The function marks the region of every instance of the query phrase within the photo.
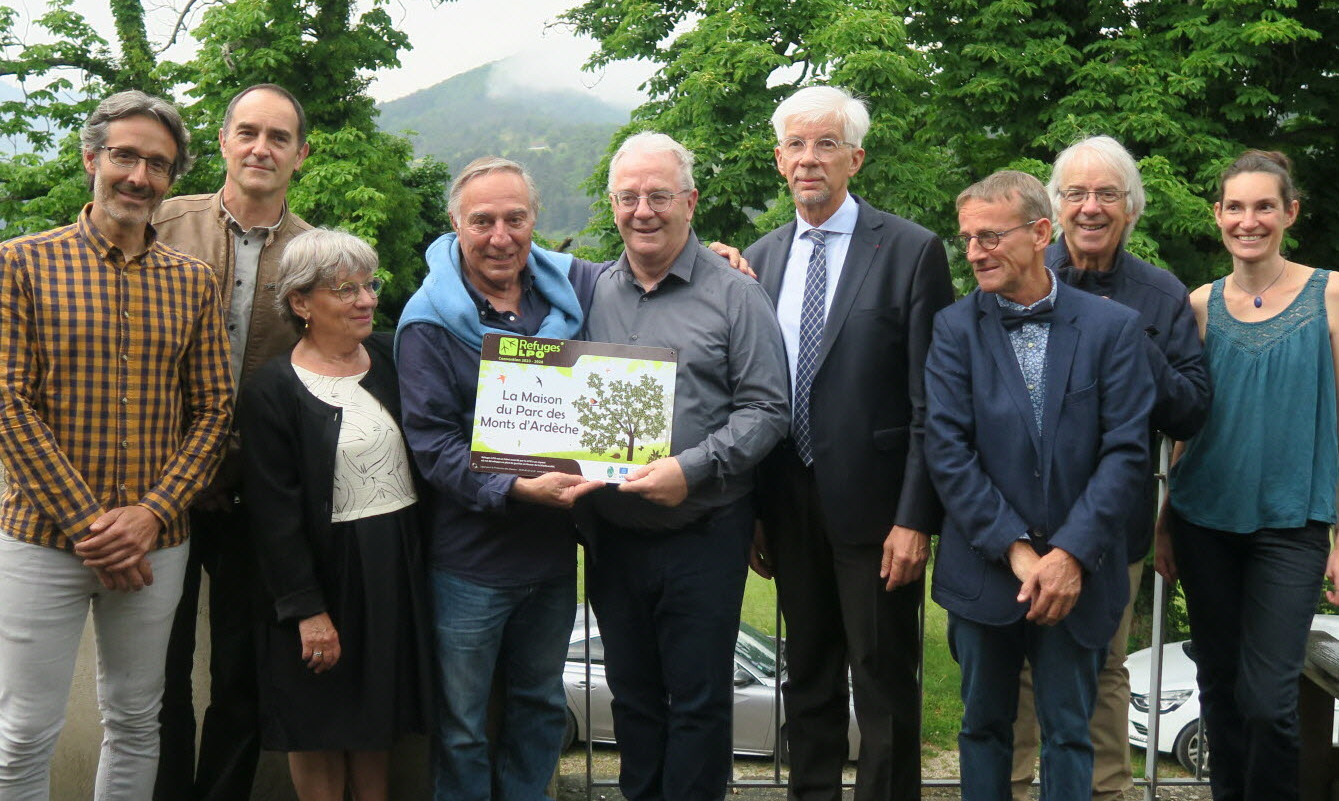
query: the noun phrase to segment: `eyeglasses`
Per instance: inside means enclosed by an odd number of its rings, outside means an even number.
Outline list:
[[[173,173],[173,162],[163,158],[143,156],[133,150],[116,147],[102,146],[95,149],[107,152],[108,159],[113,165],[128,170],[134,170],[142,159],[145,163],[149,174],[159,178],[171,177]]]
[[[1102,189],[1096,190],[1087,190],[1073,188],[1060,191],[1060,196],[1065,202],[1076,205],[1084,203],[1089,195],[1095,196],[1099,204],[1106,206],[1114,205],[1122,200],[1129,194],[1129,190]]]
[[[679,192],[655,191],[644,197],[630,191],[623,191],[610,194],[611,199],[620,210],[627,211],[634,211],[639,205],[641,200],[646,200],[652,212],[660,213],[668,210],[677,196],[693,190],[683,190]]]
[[[382,290],[385,283],[383,279],[375,277],[364,283],[345,281],[335,287],[317,287],[324,290],[333,292],[339,300],[345,303],[353,303],[360,295],[362,290],[366,290],[373,298],[377,298]]]
[[[999,245],[1003,237],[1010,233],[1037,223],[1040,219],[1035,219],[1003,231],[986,231],[976,235],[960,235],[956,237],[961,244],[964,252],[968,250],[972,240],[976,239],[981,248],[987,251],[992,251]]]
[[[814,140],[807,140],[797,137],[789,137],[778,143],[782,154],[789,158],[796,158],[801,157],[812,143],[815,158],[821,161],[827,161],[835,157],[840,150],[847,147],[854,148],[854,144],[837,140],[832,138],[821,138]]]

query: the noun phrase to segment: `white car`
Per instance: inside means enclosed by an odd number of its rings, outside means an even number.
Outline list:
[[[779,679],[775,656],[774,638],[741,621],[735,652],[733,745],[736,754],[771,756],[778,748],[773,712],[776,705],[778,680],[784,681],[785,662],[783,655]],[[604,650],[597,623],[593,615],[590,622],[590,672],[587,676],[586,655],[585,607],[578,604],[564,672],[564,681],[568,711],[564,750],[576,740],[615,743],[611,706],[612,695],[605,677]],[[848,758],[853,761],[858,757],[860,737],[852,708],[848,728]],[[780,755],[783,762],[789,760],[783,710],[780,731]],[[590,693],[589,728],[587,722],[587,686]]]
[[[1195,771],[1202,743],[1206,742],[1200,731],[1200,706],[1193,647],[1190,641],[1164,644],[1159,712],[1158,752],[1174,755],[1179,763],[1191,772]],[[1147,749],[1151,647],[1129,655],[1126,664],[1130,679],[1129,743]],[[1315,615],[1311,629],[1325,631],[1339,639],[1339,615]],[[1335,742],[1339,745],[1339,715],[1335,715]],[[1203,771],[1207,773],[1207,751],[1205,751]]]

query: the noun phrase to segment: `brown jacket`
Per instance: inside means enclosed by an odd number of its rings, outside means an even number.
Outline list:
[[[221,190],[215,193],[174,197],[163,202],[155,214],[152,222],[161,241],[212,266],[219,281],[225,314],[230,307],[234,285],[234,237],[228,227],[229,215],[223,210]],[[280,316],[274,304],[280,257],[288,242],[311,226],[286,207],[280,225],[270,233],[261,253],[244,357],[238,389],[256,369],[279,354],[288,352],[298,340],[297,332]],[[232,436],[225,462],[212,488],[232,489],[238,477],[237,438]]]

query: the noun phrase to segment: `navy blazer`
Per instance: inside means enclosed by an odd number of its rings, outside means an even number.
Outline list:
[[[1029,530],[1039,551],[1058,546],[1074,556],[1083,567],[1083,586],[1075,606],[1063,623],[1078,643],[1089,648],[1105,648],[1116,628],[1128,598],[1124,534],[1149,467],[1148,419],[1155,395],[1138,316],[1128,308],[1061,284],[1058,288],[1048,342],[1042,430],[1038,432],[1029,396],[994,295],[977,291],[937,315],[926,370],[927,413],[926,454],[934,483],[947,511],[936,558],[932,597],[949,611],[984,625],[1008,625],[1026,615],[1027,605],[1015,601],[1021,585],[1008,565],[1007,550]]]
[[[894,523],[927,533],[937,532],[943,515],[922,458],[924,404],[923,367],[935,313],[952,302],[953,293],[943,244],[932,232],[907,220],[879,210],[857,197],[858,217],[837,289],[827,314],[809,402],[814,448],[814,473],[828,537],[844,544],[881,544]],[[779,296],[796,226],[793,221],[765,235],[745,251],[774,307]],[[774,476],[781,454],[776,453],[761,466],[762,476],[756,491],[764,518],[782,485]]]

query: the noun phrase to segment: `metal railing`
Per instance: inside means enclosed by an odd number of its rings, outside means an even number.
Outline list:
[[[1159,787],[1202,785],[1208,782],[1203,716],[1199,719],[1197,763],[1191,777],[1160,777],[1158,761],[1159,716],[1162,681],[1165,609],[1169,599],[1167,583],[1155,570],[1153,575],[1152,654],[1149,674],[1146,760],[1143,776],[1134,778],[1134,786],[1143,788],[1145,801],[1155,801]],[[779,606],[775,607],[773,655],[778,668],[773,690],[773,742],[779,746],[773,749],[771,777],[740,779],[732,772],[729,788],[785,788],[786,782],[780,749],[782,723],[781,712],[782,617]],[[617,778],[597,778],[594,774],[594,743],[591,735],[591,701],[590,606],[585,606],[585,713],[586,799],[592,801],[597,788],[617,788]],[[1156,477],[1158,483],[1157,508],[1161,509],[1166,497],[1171,443],[1164,438],[1159,450]],[[959,778],[922,778],[921,788],[953,788],[962,786]],[[922,602],[919,632],[924,643],[925,606]],[[923,686],[924,654],[922,650],[918,680]],[[853,785],[846,781],[843,786],[848,788]]]

